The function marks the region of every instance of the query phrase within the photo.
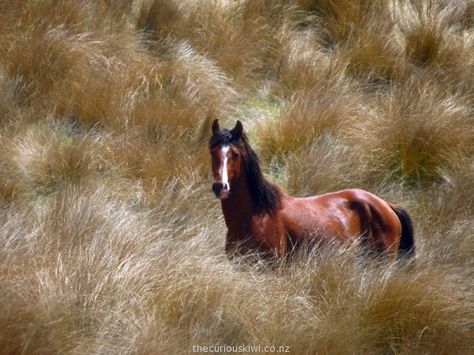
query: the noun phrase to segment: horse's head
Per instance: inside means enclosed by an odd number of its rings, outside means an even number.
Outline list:
[[[212,161],[212,169],[214,180],[212,189],[217,198],[222,200],[227,198],[231,191],[232,185],[241,177],[243,166],[241,144],[240,145],[243,132],[242,122],[238,121],[232,130],[224,129],[220,129],[217,118],[212,123],[212,135],[209,144]]]

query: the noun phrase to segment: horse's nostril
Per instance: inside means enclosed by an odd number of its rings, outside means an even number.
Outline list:
[[[214,193],[214,194],[218,195],[220,192],[224,187],[225,186],[221,183],[214,183],[212,186],[212,190]]]

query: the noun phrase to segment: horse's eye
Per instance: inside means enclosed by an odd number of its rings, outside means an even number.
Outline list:
[[[235,160],[239,157],[239,153],[237,152],[233,152],[232,155],[232,159]]]

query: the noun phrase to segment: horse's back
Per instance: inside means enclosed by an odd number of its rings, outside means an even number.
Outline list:
[[[370,192],[360,189],[347,189],[304,198],[289,197],[286,201],[286,205],[282,208],[289,234],[297,240],[315,236],[320,239],[331,238],[345,241],[358,239],[363,234],[369,243],[380,246],[380,248],[398,248],[396,240],[401,234],[401,224],[396,214],[388,203]]]
[[[282,214],[290,236],[297,240],[309,238],[321,240],[328,239],[347,239],[358,234],[360,227],[359,219],[356,213],[350,207],[351,199],[347,192],[343,191],[339,191],[322,195],[300,198],[288,196],[283,202]]]

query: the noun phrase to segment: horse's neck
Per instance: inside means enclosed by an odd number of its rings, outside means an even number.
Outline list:
[[[248,233],[249,224],[252,217],[255,212],[255,204],[252,198],[247,182],[245,178],[242,178],[231,187],[231,192],[228,198],[222,201],[222,208],[227,227],[228,227],[229,231],[237,233]]]

